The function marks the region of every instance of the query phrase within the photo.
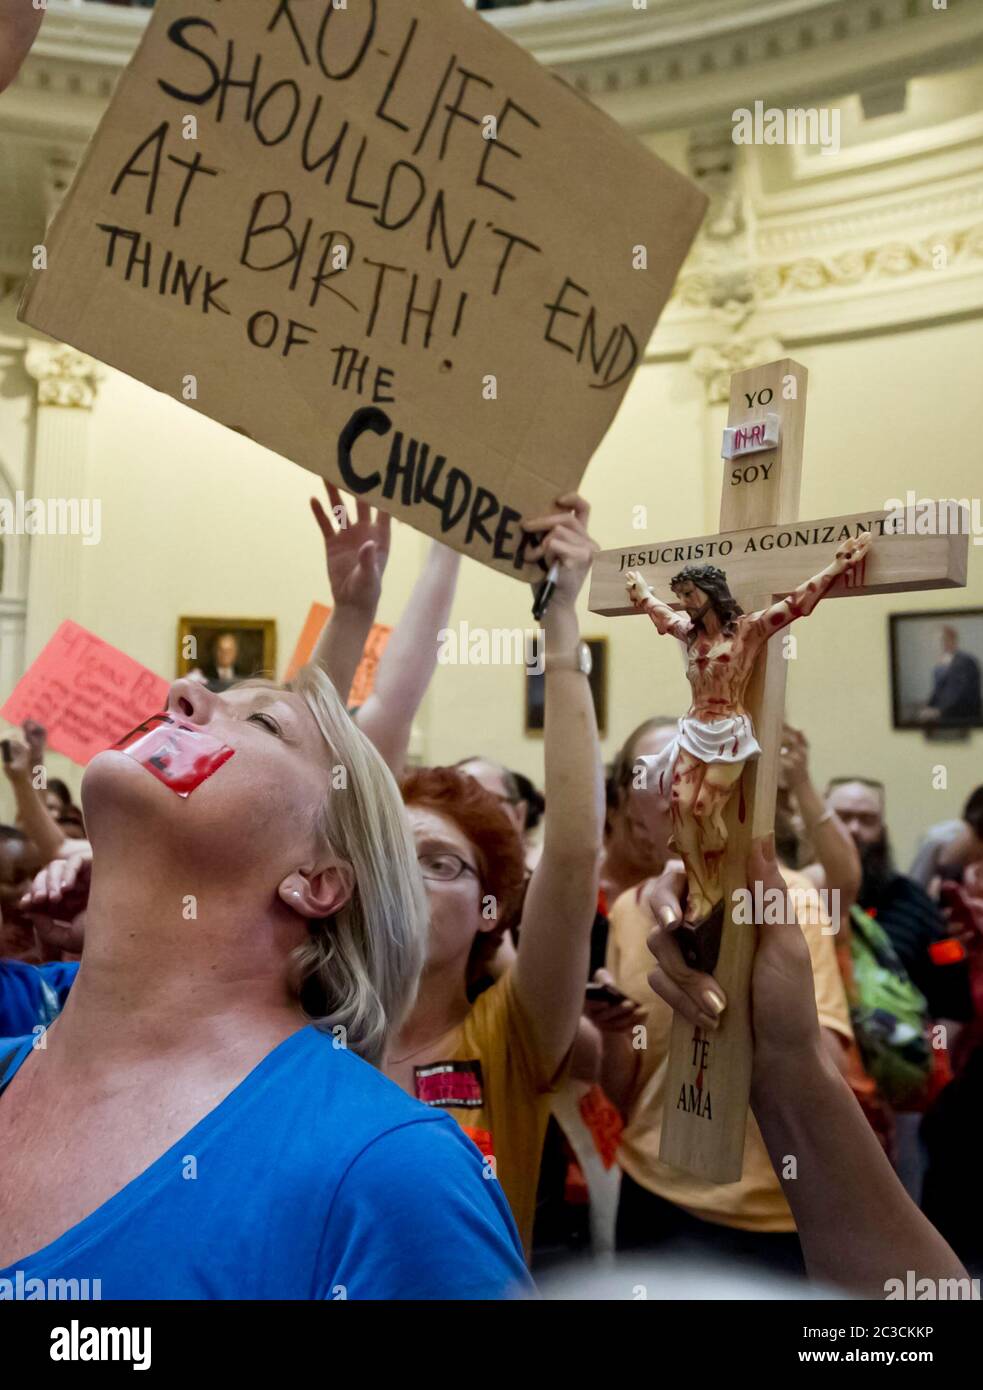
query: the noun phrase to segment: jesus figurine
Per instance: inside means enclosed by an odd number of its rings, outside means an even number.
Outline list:
[[[838,577],[862,561],[872,543],[869,531],[840,546],[832,563],[785,598],[760,611],[746,615],[731,594],[724,571],[712,565],[686,566],[669,584],[685,611],[681,613],[657,599],[638,571],[626,572],[627,591],[636,609],[646,612],[661,635],[672,635],[687,645],[687,674],[694,700],[672,743],[658,757],[639,759],[646,769],[646,784],[669,800],[673,831],[671,845],[683,860],[687,879],[687,900],[683,921],[692,928],[706,927],[711,917],[722,920],[721,866],[728,836],[724,813],[746,762],[762,752],[743,700],[757,658],[768,639],[800,617],[810,614]]]

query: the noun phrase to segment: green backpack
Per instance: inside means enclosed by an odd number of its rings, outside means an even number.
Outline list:
[[[855,997],[851,1004],[852,1024],[865,1069],[877,1084],[886,1102],[900,1110],[917,1104],[923,1095],[932,1072],[932,1055],[926,1033],[928,1018],[927,1001],[908,976],[885,930],[856,904],[851,910],[851,951]]]

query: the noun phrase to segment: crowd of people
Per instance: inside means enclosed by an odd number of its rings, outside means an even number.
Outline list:
[[[673,1013],[713,1031],[728,1003],[717,981],[686,964],[679,945],[687,893],[667,800],[641,772],[672,740],[677,720],[660,713],[633,730],[605,772],[575,610],[595,553],[586,502],[572,494],[524,525],[560,576],[544,619],[546,704],[542,788],[476,750],[451,767],[409,766],[410,736],[454,601],[460,558],[435,541],[361,707],[345,705],[379,603],[389,549],[389,518],[358,502],[354,516],[329,485],[328,507],[312,504],[324,542],[333,613],[310,665],[285,687],[258,675],[217,691],[191,678],[174,682],[163,716],[87,766],[80,806],[44,769],[44,730],[31,723],[2,743],[15,823],[0,828],[0,1115],[0,1275],[100,1280],[104,1297],[279,1298],[508,1297],[532,1292],[532,1274],[579,1265],[586,1280],[610,1258],[687,1262],[715,1277],[781,1280],[793,1294],[811,1282],[878,1298],[895,1277],[963,1278],[983,1265],[980,1209],[953,1171],[979,1151],[983,787],[970,797],[962,818],[930,827],[907,876],[892,861],[885,787],[845,768],[819,792],[803,733],[785,727],[774,835],[754,846],[747,881],[787,894],[789,926],[760,922],[752,985],[754,1064],[742,1179],[716,1186],[659,1159]]]

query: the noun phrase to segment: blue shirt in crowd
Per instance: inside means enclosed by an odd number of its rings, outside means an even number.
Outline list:
[[[24,1037],[38,1027],[47,1027],[60,1012],[78,971],[79,963],[52,963],[38,966],[0,957],[0,1040]]]
[[[488,1177],[480,1153],[450,1116],[426,1108],[326,1033],[310,1024],[280,1043],[226,1098],[155,1162],[97,1210],[43,1249],[0,1271],[0,1299],[33,1280],[89,1280],[90,1298],[123,1299],[499,1299],[532,1291],[514,1222],[497,1178]],[[0,1080],[0,1124],[3,1112],[2,1090],[31,1051],[32,1039],[25,1039]]]

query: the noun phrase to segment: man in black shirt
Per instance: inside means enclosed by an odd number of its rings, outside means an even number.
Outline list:
[[[830,783],[826,793],[827,805],[835,812],[852,837],[860,855],[863,877],[857,903],[883,926],[914,985],[925,995],[931,1017],[965,1021],[973,1016],[967,961],[937,964],[932,959],[931,946],[950,937],[941,911],[918,883],[895,870],[888,836],[884,822],[884,789],[881,783],[861,778],[839,778]]]

